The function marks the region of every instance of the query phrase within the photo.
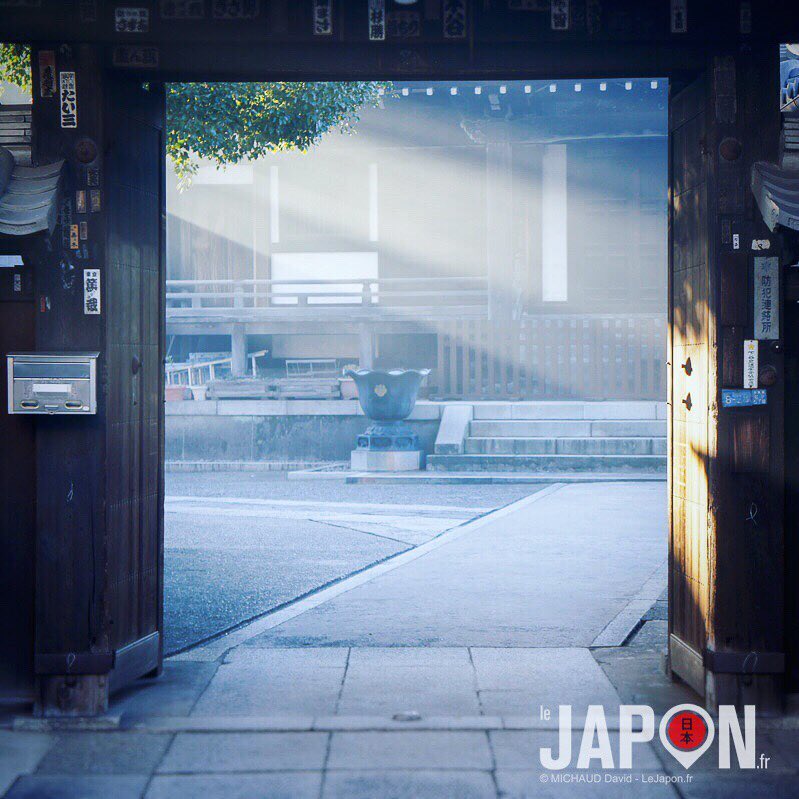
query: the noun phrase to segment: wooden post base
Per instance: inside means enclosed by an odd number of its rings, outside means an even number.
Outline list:
[[[54,675],[39,678],[37,688],[34,715],[41,717],[86,716],[97,716],[106,713],[108,709],[108,675]]]

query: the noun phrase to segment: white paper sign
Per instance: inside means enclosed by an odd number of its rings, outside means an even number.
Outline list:
[[[368,23],[369,37],[370,41],[383,41],[386,37],[386,21],[385,0],[369,0],[368,11]]]
[[[84,283],[84,315],[99,315],[101,311],[100,274],[100,269],[83,269]]]
[[[779,338],[779,262],[777,257],[755,257],[754,262],[754,335],[757,340],[775,340]]]
[[[747,389],[757,388],[758,376],[758,340],[744,340],[744,360],[743,387]]]
[[[120,7],[115,9],[115,31],[119,33],[147,33],[149,30],[149,9],[144,7]]]
[[[77,128],[77,106],[76,83],[76,73],[72,71],[64,71],[59,73],[59,88],[61,128]]]
[[[569,0],[552,0],[551,5],[551,30],[568,30],[570,26],[569,10]]]
[[[332,35],[333,30],[332,11],[332,0],[313,0],[313,35]]]

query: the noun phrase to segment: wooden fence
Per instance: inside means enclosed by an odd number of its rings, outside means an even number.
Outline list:
[[[438,368],[431,384],[431,393],[443,398],[462,399],[592,399],[665,399],[666,315],[552,315],[524,316],[517,321],[469,319],[438,324]]]

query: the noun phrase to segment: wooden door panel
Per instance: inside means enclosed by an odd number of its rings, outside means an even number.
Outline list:
[[[707,344],[674,345],[672,349],[673,361],[673,419],[706,426],[708,407],[707,387],[708,383],[707,364]]]
[[[708,485],[707,431],[704,424],[673,419],[672,426],[672,495],[699,504],[707,505]]]
[[[674,345],[688,345],[708,342],[708,332],[709,318],[707,308],[708,293],[706,268],[701,266],[674,272],[671,277],[672,291],[672,340]]]
[[[707,233],[708,211],[708,179],[705,154],[706,149],[705,78],[701,77],[688,87],[672,96],[670,107],[670,174],[671,178],[669,279],[670,283],[670,315],[669,392],[671,413],[669,600],[670,661],[672,669],[703,695],[705,685],[703,655],[707,635],[708,577],[708,474],[709,350],[711,317],[708,310],[709,290]]]

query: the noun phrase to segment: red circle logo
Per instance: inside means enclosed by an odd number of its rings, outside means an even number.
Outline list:
[[[692,751],[700,747],[706,741],[708,730],[705,720],[696,712],[684,710],[677,713],[670,719],[667,729],[668,738],[672,745],[683,751]]]

